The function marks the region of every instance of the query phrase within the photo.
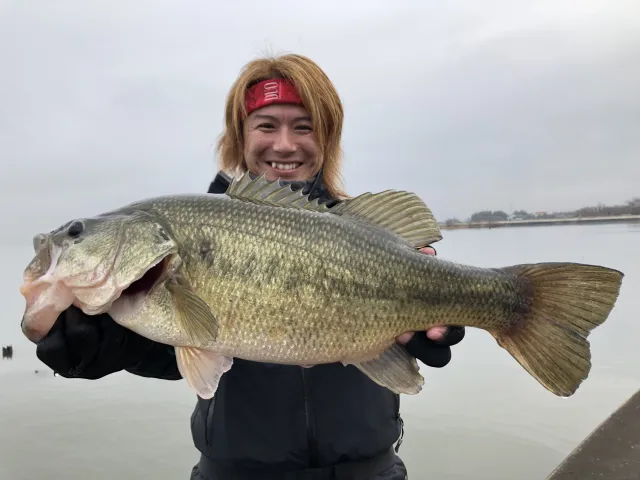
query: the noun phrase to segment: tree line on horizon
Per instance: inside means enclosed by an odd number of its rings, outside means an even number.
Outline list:
[[[494,211],[486,210],[473,213],[466,221],[467,223],[478,222],[500,222],[512,220],[546,219],[563,218],[574,218],[608,216],[635,215],[640,215],[640,197],[635,197],[621,205],[606,205],[600,202],[595,206],[587,206],[573,211],[557,212],[543,212],[531,213],[524,210],[516,210],[510,215],[503,210]],[[465,223],[456,218],[451,218],[443,222],[447,225],[454,225],[458,223]]]

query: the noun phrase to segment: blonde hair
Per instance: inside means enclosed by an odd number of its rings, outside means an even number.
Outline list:
[[[334,86],[322,69],[309,58],[295,54],[279,56],[271,56],[254,60],[245,65],[228,93],[225,106],[225,128],[217,142],[218,161],[221,169],[233,175],[248,170],[243,155],[243,121],[246,117],[245,96],[246,89],[261,81],[274,78],[283,78],[292,82],[301,98],[304,107],[310,114],[314,131],[320,152],[321,160],[322,181],[330,194],[337,199],[349,198],[342,188],[341,163],[342,159],[341,138],[344,112],[341,101]]]

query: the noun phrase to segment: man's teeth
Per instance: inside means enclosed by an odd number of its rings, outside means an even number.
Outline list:
[[[271,167],[275,169],[284,170],[292,170],[300,166],[300,163],[281,163],[271,162]]]

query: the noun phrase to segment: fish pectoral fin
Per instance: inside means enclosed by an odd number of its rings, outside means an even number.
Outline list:
[[[199,397],[206,399],[212,398],[215,394],[222,375],[230,369],[233,363],[233,358],[222,355],[218,353],[202,349],[191,347],[183,347],[177,346],[175,349],[178,368],[182,376],[190,387],[196,391]]]
[[[403,191],[388,190],[378,193],[365,193],[339,204],[332,209],[331,213],[343,216],[349,216],[362,219],[374,225],[386,228],[402,238],[416,248],[421,248],[432,244],[442,239],[442,235],[434,215],[424,202],[415,193]]]
[[[209,306],[197,295],[193,291],[184,278],[177,277],[167,282],[167,287],[172,295],[174,301],[178,324],[191,343],[198,345],[214,342],[216,340],[218,332],[218,323]]]
[[[373,381],[379,385],[387,388],[397,394],[416,394],[420,392],[424,383],[424,379],[419,372],[419,367],[415,358],[410,355],[402,345],[394,343],[391,347],[381,353],[379,357],[365,362],[353,363],[353,365],[366,375]]]

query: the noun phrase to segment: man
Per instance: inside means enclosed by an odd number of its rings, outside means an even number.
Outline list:
[[[198,399],[191,421],[193,440],[202,457],[191,473],[191,479],[301,479],[400,480],[406,478],[406,469],[393,447],[402,433],[398,396],[374,383],[354,367],[340,364],[319,365],[312,368],[260,363],[234,359],[234,367],[223,375],[214,398],[210,400]],[[226,128],[218,142],[219,161],[223,170],[235,174],[248,171],[253,175],[265,174],[268,179],[280,178],[330,206],[348,197],[340,188],[340,149],[343,117],[342,105],[333,85],[321,69],[309,59],[295,54],[276,58],[255,60],[246,65],[228,94],[225,111]],[[61,315],[50,333],[37,347],[37,356],[61,376],[94,379],[122,370],[141,376],[172,380],[180,379],[172,347],[155,343],[117,325],[106,314],[89,318],[73,306]],[[450,361],[450,346],[463,339],[465,329],[437,327],[427,332],[407,332],[398,338],[399,343],[406,344],[408,351],[429,366],[442,367]],[[222,171],[210,185],[209,193],[225,193],[230,178]],[[428,246],[424,253],[435,254]]]

